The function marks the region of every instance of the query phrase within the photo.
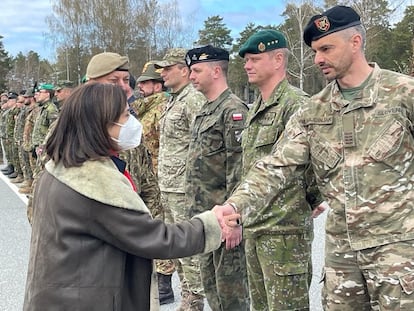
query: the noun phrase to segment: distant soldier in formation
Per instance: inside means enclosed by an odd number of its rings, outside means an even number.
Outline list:
[[[32,135],[31,134],[32,125],[30,131],[27,124],[28,120],[32,115],[33,110],[37,104],[34,99],[34,95],[32,90],[28,90],[24,95],[25,101],[25,105],[20,116],[21,120],[19,120],[19,131],[21,131],[20,146],[19,152],[19,156],[21,163],[24,180],[20,187],[19,192],[23,194],[28,194],[30,193],[33,180],[33,170],[35,165],[35,161],[33,161],[32,153],[30,151],[27,147],[27,137]],[[28,145],[30,146],[30,142]]]

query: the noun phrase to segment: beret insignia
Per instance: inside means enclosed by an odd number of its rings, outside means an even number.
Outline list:
[[[266,49],[266,47],[264,43],[262,42],[261,41],[258,45],[258,49],[260,52],[264,52]]]
[[[330,28],[330,23],[328,17],[324,16],[322,16],[322,17],[315,20],[314,22],[316,27],[319,31],[324,32],[328,31]]]

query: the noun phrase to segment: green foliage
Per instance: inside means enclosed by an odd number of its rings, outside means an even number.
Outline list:
[[[231,31],[230,29],[226,27],[221,16],[216,15],[214,16],[208,17],[206,21],[204,21],[204,28],[199,31],[199,39],[193,44],[198,45],[206,45],[210,44],[216,47],[224,48],[228,48],[232,46],[233,39],[230,35]]]
[[[6,77],[10,70],[12,66],[11,65],[11,60],[4,48],[3,41],[2,43],[3,36],[0,35],[0,91],[2,91],[6,90]]]

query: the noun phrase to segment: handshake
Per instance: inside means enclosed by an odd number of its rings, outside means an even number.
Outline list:
[[[228,203],[223,204],[225,205],[217,205],[211,210],[214,212],[221,227],[222,233],[222,240],[226,242],[226,249],[231,249],[237,246],[241,243],[242,239],[242,226],[240,225],[240,221],[241,215],[237,213],[237,212],[234,206]]]

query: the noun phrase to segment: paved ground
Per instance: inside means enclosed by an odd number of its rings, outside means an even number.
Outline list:
[[[0,283],[0,311],[18,311],[22,310],[27,269],[31,229],[26,216],[26,206],[27,200],[25,196],[21,195],[17,192],[18,188],[14,184],[10,183],[7,177],[0,173]],[[313,247],[313,253],[314,275],[310,292],[311,298],[311,311],[322,311],[320,300],[320,291],[319,278],[324,255],[323,254],[324,241],[323,230],[326,215],[321,215],[315,222],[315,237]],[[160,311],[173,311],[178,307],[179,303],[180,290],[178,283],[178,277],[174,274],[173,282],[176,300],[174,303],[162,306]],[[207,304],[204,310],[210,310]]]

